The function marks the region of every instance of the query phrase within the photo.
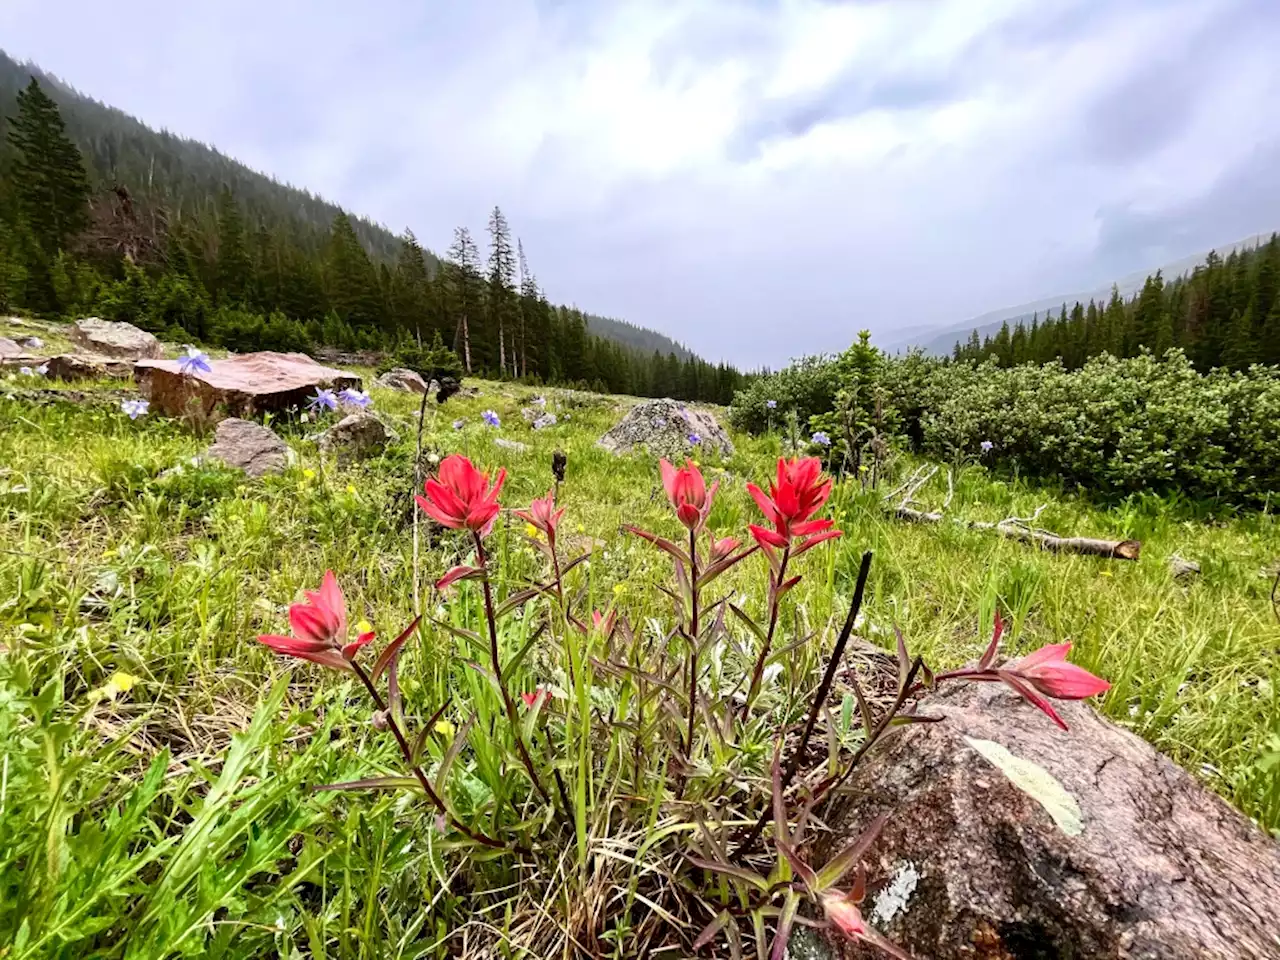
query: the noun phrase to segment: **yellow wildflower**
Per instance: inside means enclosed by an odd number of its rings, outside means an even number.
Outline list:
[[[361,619],[356,625],[357,632],[361,634],[374,632],[372,624],[366,619]]]
[[[456,730],[454,724],[450,721],[446,719],[442,719],[436,723],[434,728],[436,732],[446,737],[454,736]]]
[[[314,470],[310,468],[306,468],[303,472],[303,477],[306,479],[313,479],[316,475]]]
[[[353,484],[347,484],[346,491],[348,494],[355,495],[357,491]]]
[[[526,535],[530,538],[536,538],[538,532],[536,527],[531,524],[526,524],[525,531]]]

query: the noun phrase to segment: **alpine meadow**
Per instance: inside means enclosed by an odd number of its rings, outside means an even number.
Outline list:
[[[1280,237],[1205,262],[1177,278],[1154,273],[1134,296],[1075,305],[959,343],[949,356],[886,352],[851,320],[839,352],[813,352],[750,371],[656,330],[549,301],[516,224],[494,205],[437,255],[418,241],[85,96],[52,75],[0,53],[0,897],[2,960],[216,958],[881,958],[1280,958]]]

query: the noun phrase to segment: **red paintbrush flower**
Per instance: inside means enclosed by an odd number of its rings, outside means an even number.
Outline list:
[[[555,508],[554,489],[550,489],[544,498],[533,500],[529,509],[515,511],[515,515],[525,520],[547,537],[548,544],[554,546],[558,524],[564,512],[564,507],[557,511]]]
[[[342,642],[347,632],[347,619],[344,595],[332,571],[327,571],[319,591],[304,591],[307,602],[290,605],[289,613],[293,636],[260,635],[257,639],[278,653],[296,657],[337,669],[351,670],[349,662],[360,648],[373,640],[376,634],[372,631],[359,634],[356,640],[346,644]]]
[[[537,706],[541,702],[546,702],[553,698],[551,691],[539,686],[533,692],[523,693],[520,695],[523,702],[526,707],[531,709]]]
[[[820,899],[827,920],[845,936],[852,940],[870,943],[897,960],[911,960],[910,956],[865,923],[857,903],[861,900],[860,896],[846,894],[835,889],[822,892]]]
[[[700,470],[688,459],[684,467],[677,468],[663,458],[660,463],[661,474],[664,487],[681,523],[695,533],[700,531],[704,526],[719,484],[717,480],[708,491]]]
[[[832,481],[822,476],[821,462],[816,458],[778,459],[776,478],[768,494],[755,484],[747,483],[747,489],[773,529],[764,526],[750,525],[750,532],[763,549],[793,547],[793,554],[798,554],[824,541],[840,536],[842,532],[832,529],[834,521],[827,519],[812,519],[831,494]]]
[[[437,476],[426,480],[424,487],[425,496],[416,496],[417,503],[428,516],[450,529],[467,529],[483,537],[489,533],[500,509],[497,498],[505,480],[506,470],[499,469],[491,488],[488,481],[488,475],[478,470],[467,457],[455,454],[445,458],[440,465]]]
[[[607,614],[603,614],[598,610],[593,610],[592,615],[592,627],[607,638],[612,635],[616,622],[617,612],[611,609]]]

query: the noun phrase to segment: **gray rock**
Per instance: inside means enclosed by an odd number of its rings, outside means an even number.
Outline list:
[[[405,368],[394,368],[378,376],[373,385],[381,388],[413,393],[421,395],[428,392],[428,385],[419,374],[412,370]]]
[[[623,454],[639,447],[647,448],[653,454],[671,459],[694,455],[700,451],[713,451],[724,456],[733,455],[734,447],[727,434],[709,411],[696,409],[670,399],[645,400],[632,408],[615,427],[610,430],[598,441],[598,445],[615,454]],[[697,436],[699,443],[691,441]]]
[[[400,436],[376,415],[368,411],[358,411],[345,417],[323,432],[318,439],[319,446],[323,451],[357,459],[379,454],[390,444],[398,442]]]
[[[41,350],[44,346],[44,341],[38,336],[19,337],[17,343],[24,349],[29,350]]]
[[[869,887],[864,916],[906,951],[919,958],[1115,958],[1154,960],[1280,957],[1280,845],[1140,738],[1106,721],[1081,701],[1055,704],[1071,730],[1066,733],[997,683],[948,688],[923,700],[918,713],[944,717],[943,722],[903,727],[859,767],[847,785],[853,792],[826,821],[836,827],[832,847],[857,833],[882,812],[891,815],[865,860]],[[1039,787],[1040,800],[1018,786],[974,746],[993,741],[1052,776],[1070,800]],[[838,956],[868,958],[879,954],[841,943]]]
[[[131,360],[156,359],[163,356],[163,346],[153,335],[129,323],[108,321],[93,317],[78,320],[67,332],[71,340],[92,352],[107,357]]]
[[[129,377],[132,371],[132,364],[128,361],[98,355],[78,354],[64,354],[48,359],[48,377],[68,381],[102,379],[108,377]]]
[[[529,449],[528,445],[522,442],[507,439],[499,437],[493,440],[495,446],[518,453],[526,453]]]
[[[1175,579],[1189,579],[1200,575],[1201,571],[1201,567],[1199,563],[1192,560],[1188,560],[1177,555],[1171,557],[1169,562],[1172,575]]]
[[[6,357],[19,355],[25,353],[25,349],[13,340],[5,337],[0,337],[0,357]]]
[[[282,471],[289,461],[289,447],[269,429],[253,422],[235,418],[227,418],[218,423],[215,432],[215,441],[205,453],[205,458],[220,461],[232,467],[242,469],[251,477],[260,477],[265,474]]]

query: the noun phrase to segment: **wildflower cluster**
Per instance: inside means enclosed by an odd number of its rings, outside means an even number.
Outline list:
[[[477,863],[505,854],[514,865],[540,864],[554,874],[572,849],[582,864],[594,861],[592,835],[604,825],[631,835],[651,830],[658,809],[669,822],[633,855],[652,862],[653,888],[633,892],[661,909],[637,912],[628,920],[635,942],[695,954],[724,936],[737,956],[745,942],[780,959],[805,902],[829,930],[898,958],[906,955],[867,924],[858,908],[867,888],[862,863],[884,823],[883,818],[820,867],[810,864],[803,835],[816,805],[833,794],[890,727],[916,718],[914,702],[931,687],[958,682],[1001,682],[1065,727],[1049,699],[1081,699],[1106,691],[1106,682],[1065,661],[1069,645],[1050,645],[1010,664],[998,661],[1002,621],[976,666],[934,675],[899,637],[900,677],[897,701],[875,712],[860,693],[862,740],[855,750],[817,724],[866,593],[871,555],[864,553],[844,627],[836,638],[815,693],[807,682],[765,687],[765,667],[774,659],[783,601],[802,579],[796,563],[807,552],[842,535],[832,518],[821,516],[833,489],[815,458],[780,459],[768,488],[746,485],[762,517],[749,526],[749,540],[709,528],[720,482],[708,483],[695,462],[659,464],[661,481],[679,536],[628,525],[623,529],[662,552],[672,564],[672,623],[637,627],[623,610],[590,608],[588,583],[580,580],[590,553],[565,556],[560,529],[567,510],[556,501],[566,462],[557,455],[554,487],[513,514],[545,562],[545,575],[519,588],[502,579],[487,546],[502,509],[505,470],[490,476],[460,454],[443,458],[415,501],[426,516],[464,538],[464,558],[435,581],[437,591],[449,591],[459,615],[417,617],[366,665],[362,651],[377,638],[367,623],[350,632],[345,597],[333,573],[289,609],[290,635],[263,634],[258,641],[276,652],[354,675],[374,703],[374,728],[391,733],[407,774],[322,786],[326,790],[413,788],[430,804],[435,824],[460,849],[477,851]],[[409,639],[429,628],[448,633],[467,648],[454,689],[470,690],[471,702],[452,720],[449,701],[414,712],[402,702],[398,663]],[[711,586],[759,552],[766,585],[763,622]],[[698,933],[670,917],[700,915],[712,918]],[[763,728],[774,740],[770,765],[756,748]],[[472,756],[468,786],[449,776]],[[725,808],[753,818],[726,826]],[[567,933],[577,942],[598,936],[594,929]],[[823,749],[809,749],[814,734],[831,737]],[[813,641],[787,637],[788,651]],[[465,611],[476,629],[459,624]]]

